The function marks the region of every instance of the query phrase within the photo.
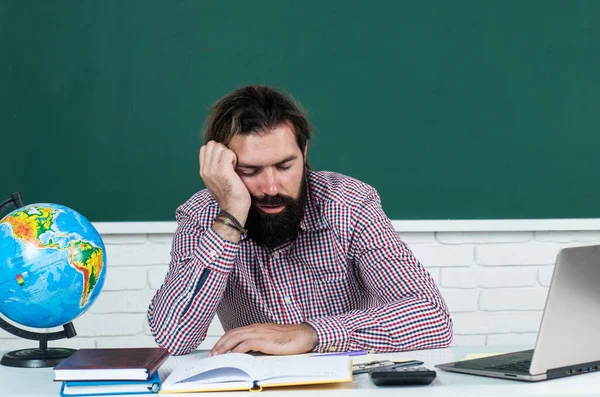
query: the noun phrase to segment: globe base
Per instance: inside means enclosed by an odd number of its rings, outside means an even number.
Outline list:
[[[30,368],[34,368],[53,367],[57,365],[76,351],[76,349],[62,348],[49,348],[44,350],[37,348],[31,348],[27,349],[21,349],[5,353],[0,362],[1,365],[13,367]]]

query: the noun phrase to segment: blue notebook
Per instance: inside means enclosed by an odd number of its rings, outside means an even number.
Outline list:
[[[134,380],[130,381],[64,381],[59,394],[64,397],[71,396],[99,396],[121,394],[150,394],[157,393],[160,389],[161,383],[157,371],[150,379],[141,381]]]

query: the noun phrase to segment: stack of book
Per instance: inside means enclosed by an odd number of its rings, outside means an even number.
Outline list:
[[[54,368],[55,381],[62,381],[61,396],[96,396],[118,394],[146,394],[157,393],[162,385],[158,375],[158,369],[169,357],[168,350],[161,348],[118,348],[116,349],[80,349],[60,364]]]

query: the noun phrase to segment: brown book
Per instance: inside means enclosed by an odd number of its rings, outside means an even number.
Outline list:
[[[81,349],[77,351],[54,368],[55,381],[92,380],[148,380],[169,356],[167,349],[158,348],[122,348],[100,349]]]

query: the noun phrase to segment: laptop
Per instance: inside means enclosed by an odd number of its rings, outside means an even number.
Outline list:
[[[600,328],[600,245],[564,248],[558,254],[535,347],[535,349],[488,357],[436,365],[441,370],[492,377],[526,381],[540,381],[592,372],[600,371],[600,340],[598,332]]]

